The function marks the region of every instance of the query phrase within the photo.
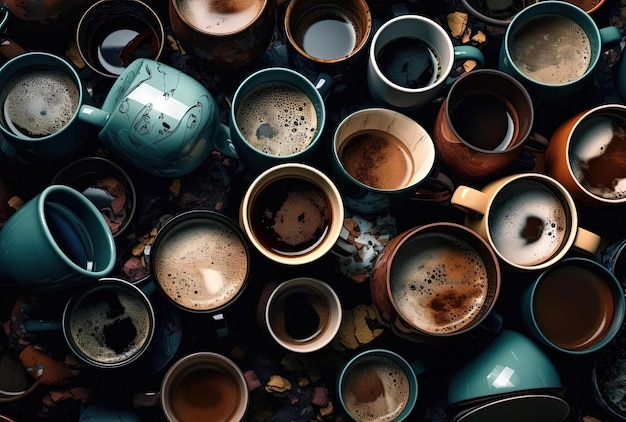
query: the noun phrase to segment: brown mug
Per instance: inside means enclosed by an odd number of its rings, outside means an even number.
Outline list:
[[[244,0],[240,1],[230,0],[169,0],[169,16],[173,33],[186,51],[219,69],[241,68],[259,58],[265,53],[274,35],[277,21],[277,0]]]
[[[479,69],[464,74],[454,82],[438,111],[433,131],[433,137],[442,161],[446,167],[446,171],[463,179],[485,179],[500,173],[512,164],[524,149],[528,147],[534,119],[534,112],[531,98],[524,86],[511,76],[501,71],[492,69]],[[544,149],[545,145],[538,145],[537,151]],[[538,142],[544,141],[539,137]]]
[[[553,133],[545,154],[545,171],[564,185],[574,198],[582,204],[593,206],[609,206],[623,204],[626,200],[626,163],[623,158],[626,153],[626,106],[619,104],[605,104],[582,111],[561,123]]]

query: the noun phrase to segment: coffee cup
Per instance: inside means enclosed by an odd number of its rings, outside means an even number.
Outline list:
[[[263,291],[258,302],[257,313],[257,318],[259,326],[264,332],[268,333],[275,342],[285,349],[297,353],[309,353],[319,351],[328,345],[335,337],[339,330],[342,320],[342,306],[339,298],[331,286],[320,280],[308,277],[299,277],[278,283],[269,283]]]
[[[277,0],[248,0],[226,3],[220,0],[169,0],[169,18],[174,35],[186,51],[218,70],[239,69],[252,63],[263,55],[269,46],[275,32],[277,20]]]
[[[79,119],[100,128],[98,136],[104,146],[121,159],[150,174],[162,177],[178,177],[189,173],[199,167],[211,152],[215,148],[231,156],[235,154],[229,141],[228,129],[221,123],[219,108],[213,96],[200,82],[174,67],[149,59],[135,59],[115,81],[100,108],[84,105],[80,108]]]
[[[135,407],[148,407],[160,404],[161,409],[167,421],[183,421],[190,420],[239,422],[245,419],[248,407],[249,394],[245,377],[238,365],[229,358],[214,352],[196,352],[183,357],[173,364],[164,375],[158,392],[144,392],[135,394],[132,401]]]
[[[436,343],[446,340],[453,340],[479,326],[490,328],[488,319],[499,296],[501,280],[500,266],[493,250],[478,234],[460,224],[443,222],[437,222],[408,229],[393,238],[376,258],[370,278],[370,295],[378,320],[396,333],[420,342]]]
[[[99,0],[92,4],[81,16],[76,29],[76,43],[79,54],[88,67],[99,75],[109,78],[117,78],[132,61],[139,58],[146,58],[157,60],[162,52],[165,44],[165,32],[163,24],[155,11],[146,3],[140,0]]]
[[[35,391],[41,384],[41,380],[33,380],[33,378],[27,371],[18,359],[14,358],[12,354],[5,350],[0,355],[0,403],[7,403],[16,401],[24,398]],[[0,421],[4,420],[0,414]]]
[[[608,344],[594,356],[590,376],[590,390],[593,400],[610,420],[621,421],[626,421],[626,410],[624,404],[623,384],[622,382],[624,374],[624,337],[625,331],[622,329],[612,342]]]
[[[617,44],[621,39],[621,34],[618,28],[614,26],[599,28],[593,19],[580,7],[563,1],[541,1],[525,8],[514,17],[506,30],[500,51],[499,69],[510,74],[526,87],[534,100],[550,102],[558,101],[578,91],[589,80],[605,47],[612,44]]]
[[[626,151],[624,140],[626,132],[626,106],[619,104],[604,104],[580,112],[561,123],[553,133],[545,153],[545,167],[546,173],[558,180],[579,203],[589,206],[610,206],[623,204],[626,200],[626,168],[621,157]]]
[[[138,360],[150,346],[154,334],[155,324],[155,313],[150,301],[144,292],[134,285],[121,279],[111,278],[105,278],[83,286],[71,296],[64,307],[62,320],[56,321],[24,320],[24,330],[29,333],[54,330],[62,330],[64,338],[72,353],[83,362],[93,367],[105,370],[122,368]]]
[[[309,0],[297,0],[288,2],[284,19],[284,29],[289,61],[297,71],[313,81],[320,72],[331,75],[337,83],[355,84],[363,81],[372,27],[372,17],[368,3],[364,0],[351,0],[339,3],[328,0],[321,1]]]
[[[70,289],[88,281],[108,276],[115,266],[116,260],[116,248],[112,233],[100,212],[92,202],[75,189],[61,185],[50,185],[35,197],[25,202],[6,222],[0,232],[0,272],[2,276],[27,290],[36,291],[49,291]]]
[[[436,201],[443,201],[449,199],[454,188],[448,178],[440,173],[435,174],[435,169],[437,154],[435,145],[427,131],[413,119],[399,112],[383,108],[370,108],[357,111],[344,118],[337,127],[333,136],[331,170],[331,175],[341,192],[345,206],[355,212],[363,214],[374,214],[386,211],[399,205],[412,198]],[[420,195],[427,189],[437,194],[432,197]]]
[[[514,16],[524,8],[541,0],[514,0],[510,1],[488,0],[483,1],[479,0],[459,0],[465,10],[473,16],[490,26],[500,27],[504,27],[508,26]]]
[[[595,261],[579,257],[574,257],[557,262],[540,274],[530,286],[525,290],[520,299],[521,313],[527,329],[542,343],[553,349],[564,353],[581,355],[595,352],[610,343],[620,330],[624,319],[626,305],[623,286],[608,269]]]
[[[528,144],[534,121],[534,111],[532,101],[527,91],[519,82],[509,75],[501,71],[489,69],[480,69],[461,75],[452,85],[437,113],[433,131],[433,139],[446,170],[465,180],[479,180],[494,176],[506,169],[513,163]]]
[[[78,118],[80,106],[92,102],[78,74],[70,62],[54,54],[43,52],[25,52],[9,60],[0,67],[0,103],[4,111],[0,119],[0,136],[4,137],[8,143],[2,152],[10,158],[21,157],[29,161],[54,161],[69,157],[81,150],[89,136],[91,128]]]
[[[576,206],[570,193],[557,181],[549,176],[538,173],[520,173],[499,178],[490,182],[480,190],[464,185],[458,186],[451,200],[451,204],[465,212],[465,225],[474,230],[489,243],[501,261],[511,270],[524,271],[542,270],[554,264],[572,251],[594,255],[599,249],[601,237],[579,226]]]
[[[385,107],[407,110],[418,109],[433,100],[447,85],[456,60],[474,60],[481,66],[484,62],[484,57],[480,50],[472,46],[453,46],[450,37],[440,25],[429,18],[422,16],[409,14],[394,17],[386,22],[376,30],[371,41],[366,74],[369,93],[376,102]]]
[[[286,163],[271,167],[256,177],[247,188],[241,203],[239,213],[239,223],[253,246],[261,255],[273,262],[290,266],[308,264],[319,259],[334,248],[339,239],[343,228],[344,210],[341,196],[336,186],[324,173],[314,167],[300,163]]]
[[[246,287],[251,271],[251,255],[246,237],[239,227],[227,217],[215,211],[201,210],[190,210],[172,217],[159,229],[151,247],[149,263],[151,273],[157,288],[172,304],[187,312],[210,315],[215,324],[215,330],[218,337],[225,337],[229,335],[227,323],[223,311],[240,297]]]
[[[619,280],[622,285],[626,287],[626,238],[622,238],[614,241],[605,246],[599,253],[597,256],[597,260],[609,270]]]
[[[566,422],[570,414],[570,406],[566,399],[562,395],[530,392],[517,395],[507,396],[500,398],[493,398],[481,404],[464,409],[453,416],[450,420],[452,422],[481,422],[489,420],[506,420],[512,422],[540,421],[551,422]]]
[[[386,349],[370,349],[359,353],[347,361],[341,369],[337,378],[337,394],[342,408],[347,412],[351,419],[358,421],[368,421],[381,420],[395,422],[408,421],[417,402],[419,392],[417,376],[425,371],[425,367],[419,362],[410,363],[403,357],[397,353]]]
[[[258,173],[272,166],[289,161],[309,162],[323,140],[322,136],[326,120],[326,110],[322,94],[330,88],[332,81],[327,78],[320,78],[315,85],[304,76],[291,69],[279,67],[272,67],[259,70],[250,75],[240,83],[232,99],[229,113],[230,117],[230,135],[238,156],[244,164],[253,172]]]

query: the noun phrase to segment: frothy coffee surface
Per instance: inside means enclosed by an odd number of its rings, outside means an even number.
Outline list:
[[[508,46],[511,58],[520,71],[530,78],[541,83],[550,84],[565,84],[579,79],[586,72],[590,65],[592,56],[590,40],[581,26],[571,19],[558,15],[546,14],[530,19],[511,34]]]
[[[426,232],[416,235],[404,243],[398,250],[390,271],[390,287],[393,300],[402,318],[424,331],[432,333],[448,333],[460,330],[473,322],[486,300],[489,288],[487,268],[479,253],[464,240],[451,234]]]
[[[236,112],[236,123],[246,141],[258,150],[270,155],[279,156],[290,156],[301,152],[309,146],[317,134],[317,112],[311,99],[302,90],[291,85],[280,83],[266,83],[255,88],[243,97]]]
[[[408,378],[400,365],[391,359],[383,356],[366,356],[356,361],[347,368],[341,388],[341,393],[346,407],[353,418],[359,421],[380,422],[392,421],[401,414],[408,402],[410,385]]]
[[[569,162],[573,173],[577,180],[588,192],[601,198],[612,200],[619,200],[626,197],[626,118],[613,114],[606,113],[587,118],[580,123],[571,137],[572,141],[568,153]]]
[[[181,14],[189,24],[205,32],[217,34],[226,34],[239,31],[248,26],[253,22],[260,13],[264,6],[265,0],[177,0],[177,5]]]
[[[539,264],[549,259],[561,250],[568,236],[568,214],[564,208],[564,201],[551,189],[542,183],[531,180],[518,180],[510,183],[496,195],[491,205],[488,223],[488,229],[496,250],[504,257],[515,264],[527,266]]]
[[[246,248],[240,237],[230,228],[217,221],[209,220],[195,220],[191,219],[180,223],[164,235],[157,248],[152,250],[154,263],[155,277],[161,287],[170,298],[183,307],[194,310],[210,310],[225,305],[236,296],[243,287],[248,274],[248,261]]]
[[[146,304],[139,295],[123,289],[104,287],[90,292],[77,302],[69,317],[69,329],[71,337],[81,351],[88,357],[94,361],[106,364],[122,362],[132,357],[143,348],[151,332],[151,318]]]
[[[2,107],[1,121],[6,130],[15,134],[33,138],[45,137],[58,132],[69,123],[76,113],[78,109],[80,98],[79,88],[76,83],[71,77],[59,70],[51,68],[45,68],[19,73],[8,81],[0,93],[0,103]]]
[[[344,168],[352,177],[365,185],[379,189],[390,190],[404,187],[409,184],[413,171],[414,166],[410,151],[402,141],[390,133],[380,130],[366,130],[355,133],[344,144],[339,152],[341,162]]]

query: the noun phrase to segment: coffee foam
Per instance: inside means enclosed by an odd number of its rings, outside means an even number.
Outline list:
[[[572,134],[568,158],[573,175],[586,190],[596,196],[610,200],[619,200],[626,197],[626,118],[608,113],[587,118],[581,122]]]
[[[402,413],[408,402],[410,391],[409,380],[401,366],[391,359],[381,356],[366,356],[353,363],[346,371],[344,375],[345,380],[341,387],[341,393],[346,407],[353,418],[360,421],[383,422],[392,421]],[[359,390],[376,388],[372,384],[373,382],[377,384],[382,383],[382,391],[373,401],[365,401],[359,400]]]
[[[508,46],[511,58],[517,67],[529,78],[542,83],[551,84],[565,84],[579,79],[587,70],[591,62],[591,46],[589,38],[582,27],[575,21],[564,16],[548,14],[535,17],[527,21],[511,34]]]
[[[42,137],[56,133],[66,126],[76,113],[79,105],[80,95],[79,88],[74,80],[68,75],[57,69],[38,69],[17,74],[8,81],[0,94],[0,103],[3,109],[1,117],[2,123],[8,131],[30,137]]]
[[[516,264],[525,266],[536,265],[544,262],[560,251],[568,235],[568,217],[562,201],[552,190],[541,183],[530,180],[518,180],[509,184],[497,194],[492,203],[488,220],[489,233],[496,250],[505,258]]]
[[[311,99],[300,89],[287,84],[277,83],[266,83],[255,88],[243,97],[236,112],[236,123],[244,138],[256,149],[270,155],[279,156],[290,156],[304,151],[311,143],[317,133],[317,112]]]
[[[114,294],[124,312],[111,314],[110,302],[99,297],[102,289],[97,289],[76,302],[69,316],[69,329],[71,337],[81,352],[94,361],[109,364],[122,362],[134,356],[144,345],[150,335],[151,327],[150,314],[146,304],[139,295],[128,292],[123,289],[112,289],[106,288],[107,296],[109,292]],[[105,327],[112,325],[129,317],[136,332],[135,336],[130,345],[123,352],[119,353],[107,346],[105,335]]]
[[[177,5],[180,12],[187,22],[202,31],[220,34],[226,34],[239,31],[252,24],[263,8],[265,0],[177,0]]]
[[[241,289],[247,277],[248,268],[247,253],[243,241],[230,228],[214,221],[198,222],[188,221],[182,223],[167,233],[153,253],[155,277],[160,286],[169,297],[183,307],[196,310],[210,310],[224,305],[236,296]]]
[[[489,286],[487,269],[479,253],[465,241],[459,237],[443,233],[421,233],[406,241],[399,249],[395,256],[390,272],[390,287],[395,305],[403,319],[424,331],[432,333],[450,333],[458,331],[471,324],[479,313],[487,297]]]

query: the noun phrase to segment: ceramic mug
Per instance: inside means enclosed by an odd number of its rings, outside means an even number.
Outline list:
[[[598,207],[619,205],[626,202],[626,167],[622,158],[626,150],[626,106],[619,104],[605,104],[581,111],[560,124],[552,134],[545,156],[545,172],[560,182],[570,192],[574,199],[585,205]]]
[[[330,285],[318,279],[307,277],[298,277],[279,283],[269,283],[263,291],[258,302],[257,311],[257,322],[262,331],[266,332],[279,345],[285,349],[297,353],[311,353],[325,348],[335,337],[339,330],[342,319],[342,306],[339,298]]]
[[[337,83],[353,84],[363,81],[364,73],[372,30],[372,18],[369,6],[365,0],[351,0],[339,3],[328,0],[319,1],[313,0],[296,0],[289,2],[285,11],[284,28],[289,61],[298,72],[313,80],[321,73],[330,74]]]
[[[476,60],[480,66],[484,63],[484,56],[480,50],[472,46],[453,46],[450,37],[440,25],[427,17],[409,14],[395,17],[386,22],[376,30],[371,41],[367,66],[367,84],[370,95],[378,103],[385,107],[408,110],[420,108],[435,98],[447,85],[456,60]]]
[[[499,296],[501,280],[500,268],[497,257],[491,247],[480,236],[464,226],[454,223],[438,222],[415,227],[404,231],[393,238],[376,258],[370,278],[370,295],[378,320],[385,325],[392,328],[396,334],[421,342],[438,342],[458,339],[459,335],[467,333],[479,326],[489,328],[488,320]]]
[[[411,198],[429,200],[436,202],[449,199],[454,188],[451,181],[444,175],[435,171],[437,154],[435,145],[427,131],[413,119],[399,112],[383,108],[369,108],[357,111],[344,118],[337,127],[333,135],[331,163],[331,175],[341,192],[343,201],[346,207],[355,212],[368,215],[384,212],[405,202]],[[422,195],[426,190],[439,193],[433,197]]]
[[[500,50],[499,69],[511,75],[525,85],[533,99],[554,102],[574,93],[583,86],[593,72],[605,47],[617,43],[621,40],[621,34],[618,28],[614,26],[599,28],[593,19],[581,8],[565,1],[541,1],[525,8],[516,15],[508,26]]]
[[[226,3],[220,0],[169,0],[169,19],[176,38],[187,52],[220,70],[239,69],[252,63],[263,55],[269,46],[275,32],[277,20],[277,0],[246,0],[235,3]]]
[[[0,232],[0,271],[5,278],[28,290],[35,291],[45,291],[64,290],[109,275],[116,263],[116,249],[113,235],[98,208],[81,193],[70,187],[61,185],[50,185],[39,194],[25,203],[8,219]]]
[[[626,303],[623,287],[617,278],[604,266],[590,259],[575,257],[557,262],[540,274],[530,286],[525,290],[520,299],[521,313],[527,328],[540,342],[557,351],[578,355],[596,352],[611,342],[621,329],[624,318]]]
[[[478,180],[493,177],[511,165],[528,144],[534,121],[534,111],[532,101],[527,91],[519,82],[509,75],[501,71],[489,69],[478,69],[462,75],[452,85],[438,111],[433,130],[433,139],[446,170],[465,180]]]
[[[558,181],[546,175],[538,173],[520,173],[499,178],[489,183],[480,190],[462,185],[457,187],[450,203],[465,212],[465,225],[474,230],[489,243],[502,262],[510,269],[521,271],[542,270],[556,263],[572,250],[594,255],[600,247],[601,237],[579,226],[577,209],[572,196]]]
[[[137,59],[131,63],[115,81],[100,108],[84,105],[80,108],[79,119],[100,128],[98,136],[104,146],[121,159],[150,174],[162,177],[178,177],[189,173],[201,165],[214,148],[232,156],[235,152],[230,144],[228,130],[221,122],[219,108],[213,96],[200,82],[176,68],[150,59]]]
[[[323,172],[309,165],[300,163],[285,163],[271,167],[256,177],[247,188],[240,205],[239,214],[239,223],[253,246],[261,255],[273,262],[283,265],[294,266],[312,263],[325,255],[333,249],[340,238],[343,227],[344,209],[341,196],[336,186]]]
[[[474,17],[490,26],[494,26],[498,28],[503,28],[509,25],[513,17],[524,8],[541,0],[516,0],[510,1],[488,0],[459,0],[465,10],[466,10]],[[489,27],[486,28],[489,32]]]
[[[195,352],[184,357],[175,362],[168,370],[163,377],[159,391],[137,393],[133,398],[133,405],[138,408],[159,405],[166,419],[170,421],[191,420],[237,422],[244,420],[248,409],[249,395],[246,380],[242,371],[234,361],[222,355],[212,352]]]
[[[0,67],[0,102],[4,111],[0,123],[0,135],[8,142],[3,148],[3,153],[11,158],[17,155],[32,161],[59,160],[71,156],[79,151],[86,144],[91,128],[78,118],[80,107],[89,104],[91,100],[78,74],[71,63],[56,55],[44,52],[25,52],[9,60]]]
[[[250,75],[240,83],[232,99],[229,113],[230,119],[230,133],[232,142],[239,158],[253,172],[258,173],[272,166],[289,161],[309,162],[321,143],[326,120],[326,110],[323,97],[332,84],[331,78],[321,77],[314,84],[301,74],[291,69],[279,67],[272,67],[259,70]]]
[[[156,12],[145,2],[138,0],[99,0],[92,4],[81,16],[76,29],[76,43],[79,54],[88,67],[99,75],[110,78],[117,78],[131,62],[138,58],[146,58],[157,60],[162,53],[165,43],[165,33],[164,26]]]

